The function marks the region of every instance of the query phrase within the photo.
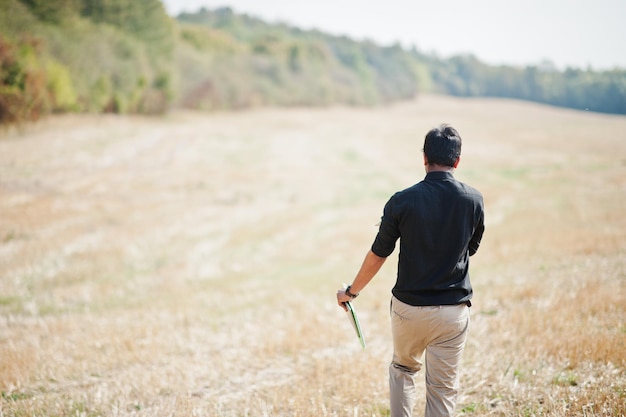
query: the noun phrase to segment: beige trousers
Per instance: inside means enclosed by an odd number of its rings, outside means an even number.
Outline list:
[[[421,357],[424,353],[426,393],[425,417],[435,417],[450,416],[454,414],[458,389],[458,368],[461,355],[465,345],[470,322],[469,307],[465,305],[443,306],[428,306],[418,307],[405,304],[392,296],[391,311],[391,324],[394,350],[393,359],[389,371],[391,417],[411,417],[416,399],[415,375],[422,367]]]

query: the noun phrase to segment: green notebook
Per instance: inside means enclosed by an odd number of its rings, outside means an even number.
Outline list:
[[[344,302],[348,310],[347,313],[349,317],[351,323],[356,332],[358,338],[361,345],[364,350],[365,348],[365,341],[363,335],[356,312],[354,308],[350,302]]]

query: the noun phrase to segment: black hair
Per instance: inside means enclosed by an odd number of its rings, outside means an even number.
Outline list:
[[[462,141],[458,132],[451,125],[443,124],[438,127],[432,129],[426,134],[424,144],[423,151],[427,159],[429,164],[434,164],[452,167],[460,156],[461,152]]]

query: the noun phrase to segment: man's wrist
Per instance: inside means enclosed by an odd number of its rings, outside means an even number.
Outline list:
[[[350,291],[351,287],[351,285],[348,285],[345,290],[345,294],[352,299],[355,299],[357,296],[358,298],[359,293],[353,293]]]

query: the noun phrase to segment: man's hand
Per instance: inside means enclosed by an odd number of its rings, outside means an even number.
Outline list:
[[[347,295],[346,296],[345,289],[339,289],[337,292],[337,302],[339,306],[343,308],[347,313],[348,309],[345,303],[352,300],[352,298]]]

